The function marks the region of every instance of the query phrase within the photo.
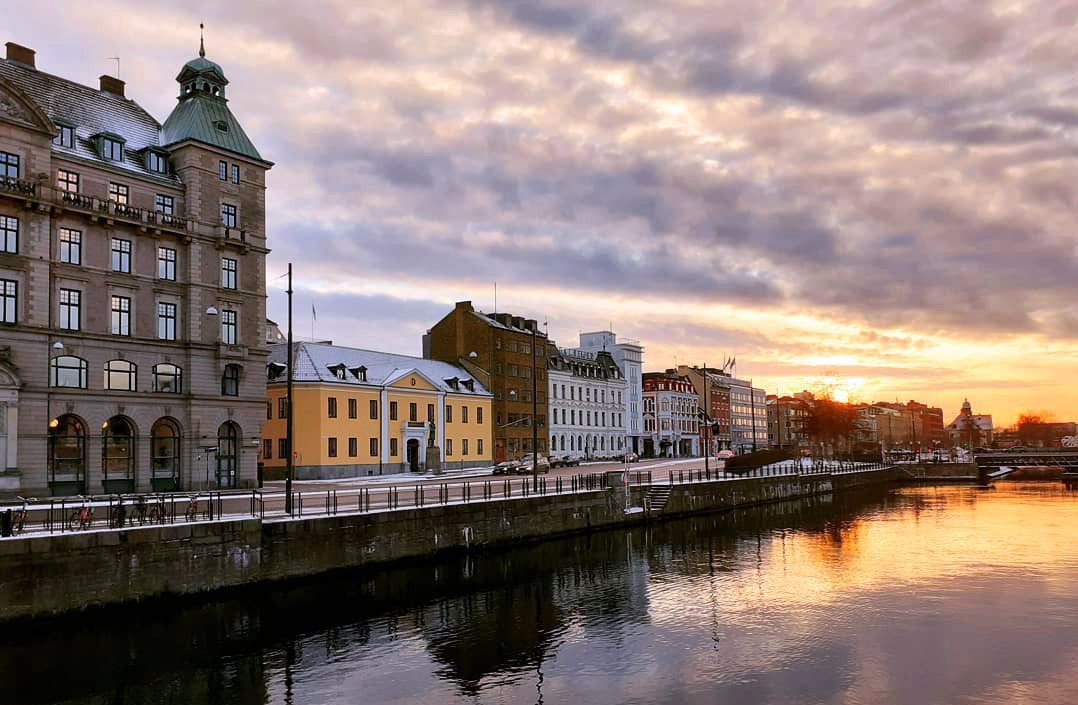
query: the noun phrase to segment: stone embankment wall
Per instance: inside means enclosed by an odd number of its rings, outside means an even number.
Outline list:
[[[550,495],[466,504],[443,505],[358,515],[340,515],[294,520],[243,520],[104,530],[0,541],[0,621],[53,616],[84,609],[172,595],[191,595],[220,589],[320,574],[328,571],[425,556],[441,551],[525,541],[648,520],[643,513],[625,514],[623,493],[613,489],[567,495]],[[896,471],[889,469],[848,475],[759,478],[674,485],[662,517],[720,510],[837,491],[864,484],[895,481]],[[632,488],[632,503],[640,506],[645,488]]]

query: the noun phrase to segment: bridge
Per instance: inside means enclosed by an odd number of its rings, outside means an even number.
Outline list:
[[[1029,449],[1017,450],[1013,449],[988,451],[973,454],[980,478],[985,481],[1004,478],[1021,467],[1059,467],[1063,469],[1064,479],[1078,478],[1078,449],[1066,448],[1062,449]]]

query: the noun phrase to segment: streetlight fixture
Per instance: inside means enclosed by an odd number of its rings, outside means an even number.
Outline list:
[[[217,308],[211,305],[212,306],[207,307],[206,314],[212,316],[218,315],[218,311]]]

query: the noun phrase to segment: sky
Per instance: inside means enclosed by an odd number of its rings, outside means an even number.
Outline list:
[[[1078,419],[1078,232],[1074,213],[1078,146],[1078,2],[1064,1],[921,0],[784,2],[679,0],[460,0],[373,2],[124,2],[62,3],[43,0],[5,14],[6,38],[36,49],[38,68],[91,85],[119,61],[128,94],[163,122],[175,103],[175,74],[198,50],[198,22],[206,22],[206,55],[222,65],[229,79],[230,106],[264,157],[274,162],[267,193],[269,316],[285,319],[282,272],[295,263],[296,335],[311,336],[311,304],[317,309],[314,337],[354,346],[418,355],[422,334],[462,299],[485,311],[500,309],[547,322],[550,337],[568,348],[582,331],[612,329],[645,345],[645,370],[737,358],[737,374],[781,395],[830,382],[856,401],[911,399],[942,406],[949,422],[965,398],[1004,426],[1026,409],[1050,409],[1062,420]]]

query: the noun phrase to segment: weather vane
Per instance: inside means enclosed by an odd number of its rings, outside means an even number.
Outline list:
[[[205,58],[204,35],[204,23],[200,23],[200,45],[199,56]]]

